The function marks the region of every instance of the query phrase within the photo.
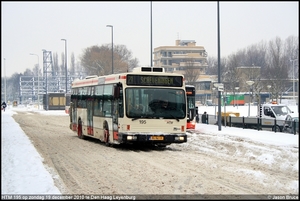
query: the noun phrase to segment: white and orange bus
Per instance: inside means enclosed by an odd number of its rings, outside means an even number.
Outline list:
[[[195,118],[197,114],[198,116],[198,109],[195,104],[195,94],[196,96],[195,90],[195,86],[191,85],[186,85],[187,104],[187,109],[188,113],[187,120],[187,129],[195,129],[196,125],[196,121]]]
[[[187,102],[184,78],[182,74],[168,73],[164,72],[163,68],[149,67],[138,67],[131,72],[101,76],[89,76],[82,80],[75,80],[72,84],[70,111],[70,129],[77,133],[79,138],[91,137],[98,139],[107,145],[122,144],[149,144],[164,147],[173,143],[182,143],[187,142],[186,128],[187,120]],[[167,101],[167,107],[163,113],[155,111],[159,108],[161,103]]]

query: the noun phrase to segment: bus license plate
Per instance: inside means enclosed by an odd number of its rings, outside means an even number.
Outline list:
[[[149,139],[154,140],[164,140],[164,137],[162,136],[151,136],[151,138]]]

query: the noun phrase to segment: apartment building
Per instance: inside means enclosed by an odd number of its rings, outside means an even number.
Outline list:
[[[187,69],[193,69],[197,70],[201,74],[205,74],[205,69],[207,66],[207,54],[205,48],[202,46],[196,46],[196,42],[193,40],[175,40],[175,46],[162,46],[155,48],[153,53],[154,55],[153,65],[156,67],[164,67],[166,72],[174,72],[183,73]]]
[[[212,81],[211,76],[204,75],[207,67],[207,52],[203,46],[197,46],[195,40],[176,40],[174,46],[162,46],[154,48],[154,58],[153,62],[155,67],[163,67],[166,72],[174,72],[184,74],[186,80],[188,84],[193,84],[196,88],[196,99],[203,99],[207,98],[207,93],[210,96],[211,91],[210,86]]]

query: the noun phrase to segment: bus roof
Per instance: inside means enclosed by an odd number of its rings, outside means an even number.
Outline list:
[[[106,84],[126,81],[127,74],[128,75],[154,75],[175,76],[182,76],[183,83],[184,85],[184,75],[176,73],[168,73],[164,71],[164,68],[158,67],[136,67],[132,72],[128,72],[116,74],[114,74],[99,76],[96,75],[88,76],[84,79],[79,80],[79,79],[74,80],[72,83],[72,88],[88,86],[95,86],[97,85],[106,83]]]

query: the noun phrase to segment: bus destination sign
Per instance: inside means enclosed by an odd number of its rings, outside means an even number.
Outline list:
[[[151,86],[163,86],[178,87],[182,87],[183,85],[183,77],[181,76],[167,76],[149,75],[140,75],[128,74],[126,80],[126,84],[129,85]]]

